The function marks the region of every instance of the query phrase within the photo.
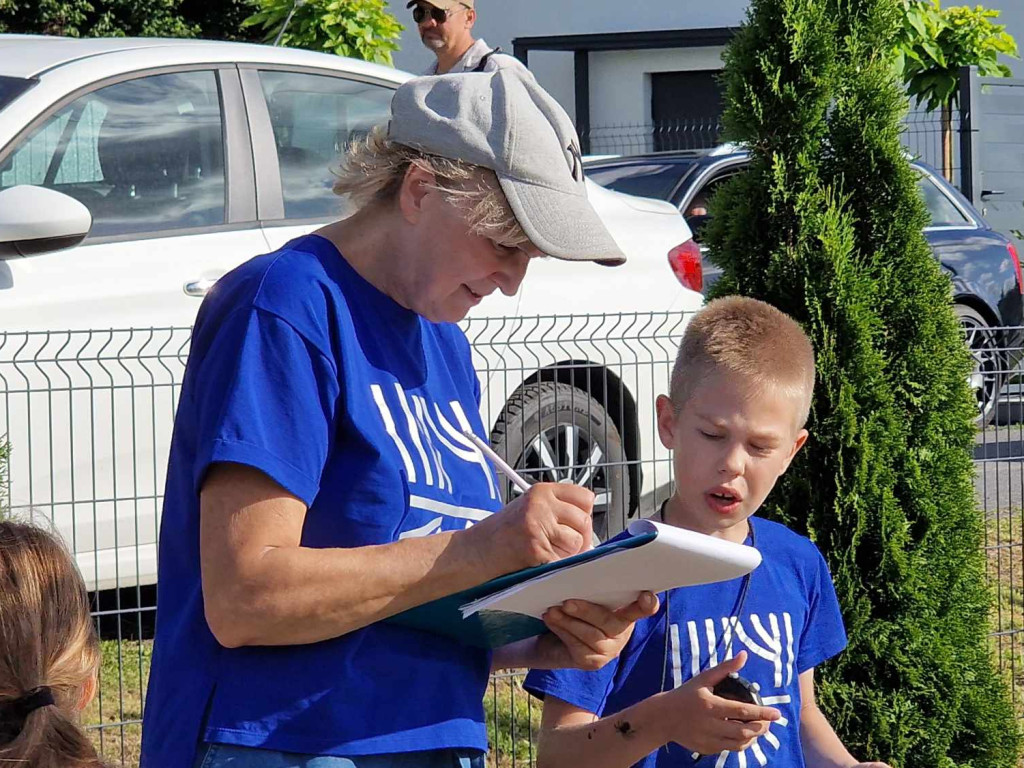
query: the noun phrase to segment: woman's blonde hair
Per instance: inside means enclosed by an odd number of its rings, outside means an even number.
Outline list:
[[[90,618],[86,587],[69,553],[54,535],[27,524],[13,521],[0,521],[0,764],[30,768],[90,768],[103,766],[93,746],[77,722],[77,710],[85,692],[98,673],[100,659],[99,643]],[[33,692],[54,701],[25,713],[23,704]]]
[[[363,139],[350,144],[335,173],[334,193],[347,197],[356,210],[372,205],[388,203],[394,200],[410,167],[416,166],[434,175],[437,189],[443,193],[447,202],[462,211],[471,232],[491,239],[502,246],[519,247],[529,244],[529,239],[516,219],[493,171],[479,166],[423,152],[387,139],[386,126],[377,126]]]

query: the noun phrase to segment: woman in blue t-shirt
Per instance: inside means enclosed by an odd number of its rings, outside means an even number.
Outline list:
[[[504,667],[597,668],[620,652],[636,619],[658,609],[652,594],[615,613],[578,601],[548,611],[550,634],[487,652],[380,620],[505,573],[577,553],[590,542],[593,494],[577,486],[540,484],[502,510],[497,478],[462,431],[486,435],[478,413],[480,392],[467,340],[454,323],[494,290],[515,294],[533,255],[621,263],[622,254],[587,201],[574,131],[564,111],[531,79],[505,71],[413,80],[395,92],[391,123],[348,152],[335,189],[355,203],[357,213],[245,264],[219,280],[199,312],[177,412],[161,528],[157,633],[145,715],[142,764],[147,768],[286,766],[365,768],[482,765],[487,744],[482,701],[490,670]]]

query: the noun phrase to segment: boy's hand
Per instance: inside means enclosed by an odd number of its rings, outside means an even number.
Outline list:
[[[694,752],[709,755],[725,751],[742,751],[767,731],[771,722],[780,719],[781,713],[773,708],[732,701],[713,695],[712,688],[732,672],[738,672],[746,662],[746,652],[740,652],[733,658],[696,676],[674,690],[658,695],[665,700],[665,734],[668,741],[673,741]]]
[[[634,602],[615,611],[583,600],[570,600],[557,607],[552,607],[542,616],[551,633],[538,638],[537,648],[543,660],[543,666],[549,668],[576,668],[590,671],[599,669],[618,656],[630,638],[635,623],[638,619],[653,615],[658,611],[659,601],[654,593],[644,592]]]
[[[857,763],[849,768],[891,768],[889,765],[883,762],[873,761],[875,762],[867,762]]]

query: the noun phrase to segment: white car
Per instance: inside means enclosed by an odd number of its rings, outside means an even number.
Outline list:
[[[221,275],[252,256],[270,250],[339,216],[343,203],[331,193],[330,167],[349,141],[387,118],[392,91],[412,75],[369,63],[305,51],[235,43],[146,39],[77,39],[0,35],[0,432],[11,444],[9,496],[16,514],[30,508],[53,520],[73,547],[91,590],[156,583],[155,547],[170,431],[192,324],[202,297]],[[598,492],[596,524],[603,535],[614,531],[670,476],[666,453],[657,442],[652,400],[667,384],[669,368],[686,316],[701,306],[701,294],[681,284],[699,253],[679,212],[669,204],[623,195],[589,184],[594,204],[630,260],[617,269],[544,260],[534,264],[518,296],[485,301],[463,325],[475,347],[484,396],[481,409],[495,445],[529,476],[585,482]]]

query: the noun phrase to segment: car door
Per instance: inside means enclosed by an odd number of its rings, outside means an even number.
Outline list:
[[[292,239],[342,217],[346,212],[344,201],[332,192],[332,169],[338,163],[348,143],[363,136],[379,123],[386,122],[390,114],[390,102],[395,85],[367,81],[333,72],[244,67],[241,74],[255,152],[259,216],[268,245],[274,250]]]
[[[0,326],[8,331],[190,326],[206,291],[219,276],[266,247],[255,220],[252,186],[252,159],[247,136],[239,123],[242,115],[236,69],[230,67],[170,71],[120,79],[71,98],[38,121],[22,139],[0,153],[0,189],[23,183],[44,186],[75,197],[88,207],[94,219],[88,238],[77,248],[0,261]]]
[[[252,159],[244,124],[237,70],[229,66],[187,68],[121,77],[69,96],[32,124],[0,155],[0,186],[39,185],[68,194],[88,206],[94,222],[89,235],[79,247],[0,262],[0,435],[10,442],[10,505],[15,512],[31,511],[52,520],[73,550],[90,590],[155,583],[157,523],[177,389],[180,384],[192,324],[203,296],[218,276],[266,247],[255,219]]]

